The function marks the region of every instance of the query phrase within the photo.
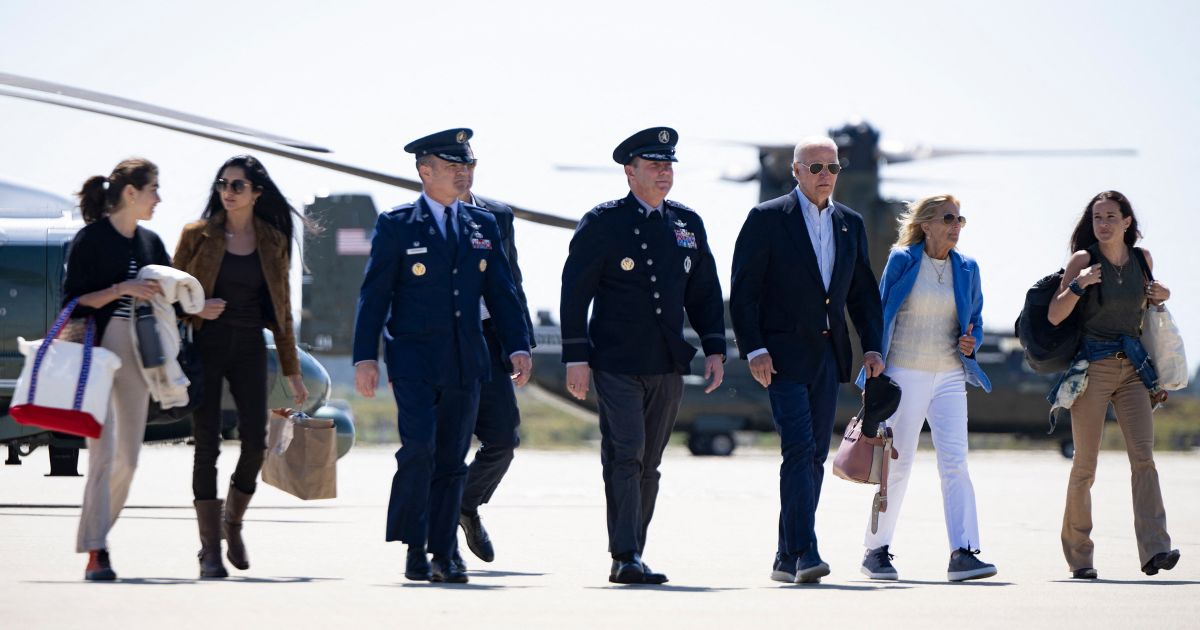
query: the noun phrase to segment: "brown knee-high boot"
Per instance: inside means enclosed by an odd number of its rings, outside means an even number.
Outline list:
[[[245,493],[239,490],[231,483],[228,488],[227,497],[225,503],[224,517],[222,523],[224,535],[227,541],[227,551],[226,555],[231,564],[240,570],[247,570],[250,565],[242,537],[243,516],[253,495]]]
[[[223,578],[228,577],[228,573],[221,559],[221,524],[222,502],[219,498],[212,500],[198,500],[194,501],[202,547],[198,554],[201,578]]]

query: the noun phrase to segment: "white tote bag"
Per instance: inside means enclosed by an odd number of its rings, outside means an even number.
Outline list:
[[[1143,320],[1141,341],[1154,364],[1158,377],[1158,385],[1164,389],[1171,391],[1183,389],[1188,386],[1189,378],[1188,368],[1183,341],[1177,324],[1164,305],[1147,307]]]
[[[56,339],[78,300],[74,300],[61,311],[57,320],[44,339],[31,341],[18,337],[19,348],[25,360],[8,413],[19,423],[91,438],[99,437],[108,412],[114,374],[121,366],[121,359],[108,349],[93,346],[95,323],[88,319],[84,344]]]

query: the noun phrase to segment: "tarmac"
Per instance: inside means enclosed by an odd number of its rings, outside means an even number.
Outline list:
[[[1061,552],[1059,534],[1069,462],[1053,451],[974,451],[969,460],[978,500],[983,559],[1000,568],[995,578],[956,584],[945,581],[948,556],[934,453],[920,452],[892,550],[901,581],[875,582],[858,573],[872,490],[827,475],[817,521],[822,553],[833,573],[817,585],[785,585],[768,580],[776,537],[779,455],[765,450],[744,450],[729,458],[696,458],[672,446],[662,466],[662,488],[644,559],[671,581],[658,587],[610,585],[599,452],[519,450],[512,470],[482,515],[496,545],[496,561],[486,564],[465,551],[471,583],[457,586],[410,582],[403,578],[404,546],[384,542],[385,507],[394,464],[392,447],[357,447],[339,463],[339,498],[307,503],[261,483],[244,526],[252,567],[225,580],[197,580],[198,539],[190,495],[191,447],[176,445],[145,447],[127,507],[109,538],[117,582],[89,583],[82,580],[85,556],[73,553],[83,478],[48,478],[44,450],[25,459],[25,465],[0,467],[0,628],[307,628],[330,627],[610,628],[827,627],[850,628],[1198,628],[1200,614],[1200,453],[1160,453],[1157,460],[1171,532],[1183,558],[1175,570],[1149,578],[1140,572],[1133,533],[1128,461],[1122,452],[1102,453],[1094,496],[1097,581],[1072,581]],[[227,476],[237,449],[227,444],[220,468]]]

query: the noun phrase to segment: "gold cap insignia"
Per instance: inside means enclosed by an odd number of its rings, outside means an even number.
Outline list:
[[[418,262],[413,265],[411,269],[413,275],[418,276],[423,276],[426,272],[426,266],[422,263]]]
[[[460,144],[466,142],[466,132],[461,130],[456,134],[456,142]]]
[[[658,138],[661,143],[665,144],[669,143],[670,139],[670,135],[669,131],[665,130],[661,130],[658,135]]]
[[[630,271],[634,269],[635,264],[632,258],[625,257],[627,258],[622,259],[620,263],[622,270],[626,271]]]

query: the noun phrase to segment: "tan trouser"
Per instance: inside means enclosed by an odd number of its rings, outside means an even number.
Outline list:
[[[102,346],[118,355],[123,363],[114,376],[113,391],[108,415],[99,439],[87,439],[88,468],[77,541],[77,552],[107,548],[107,535],[125,504],[144,437],[149,401],[148,390],[133,343],[129,320],[113,318],[105,330]]]
[[[1093,527],[1090,490],[1093,484],[1107,406],[1111,399],[1126,445],[1131,467],[1135,534],[1137,539],[1140,563],[1143,567],[1155,554],[1170,550],[1170,538],[1166,530],[1166,519],[1157,472],[1153,458],[1153,418],[1148,392],[1128,359],[1109,358],[1090,363],[1086,389],[1071,407],[1071,425],[1075,451],[1068,487],[1061,536],[1064,553],[1070,569],[1093,568],[1094,543],[1089,536]]]

